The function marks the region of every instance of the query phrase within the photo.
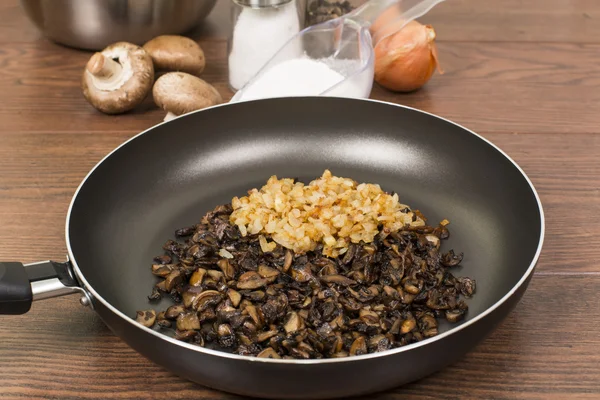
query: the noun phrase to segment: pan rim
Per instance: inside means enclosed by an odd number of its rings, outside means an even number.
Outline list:
[[[446,122],[460,128],[486,143],[508,160],[521,174],[532,190],[538,207],[540,220],[540,234],[537,248],[528,268],[519,280],[502,298],[479,314],[464,323],[436,336],[421,341],[397,348],[374,353],[342,358],[314,359],[305,360],[287,359],[275,359],[244,356],[205,348],[178,340],[162,333],[143,326],[113,306],[101,296],[95,290],[85,278],[78,265],[71,246],[69,229],[72,210],[79,193],[86,182],[96,169],[113,154],[130,142],[171,121],[164,121],[149,128],[135,135],[112,150],[95,165],[81,182],[73,195],[66,217],[65,234],[68,255],[74,271],[84,289],[90,292],[93,298],[97,300],[117,316],[136,327],[160,339],[169,342],[174,345],[211,356],[222,357],[241,361],[280,364],[297,364],[302,365],[340,363],[365,360],[394,355],[409,351],[443,339],[469,327],[492,313],[510,299],[514,294],[532,275],[540,256],[545,237],[545,217],[540,197],[535,187],[526,173],[516,162],[494,143],[475,132],[451,120],[423,110],[408,106],[380,100],[370,99],[350,99],[342,97],[327,96],[331,98],[382,104],[402,108],[429,116]],[[197,113],[241,103],[224,103],[188,113],[177,118],[186,117]],[[305,96],[296,98],[306,99],[315,98],[320,98],[324,96]],[[250,100],[250,102],[256,102],[268,101],[273,99]]]

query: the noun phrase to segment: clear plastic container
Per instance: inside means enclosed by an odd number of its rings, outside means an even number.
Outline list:
[[[345,20],[341,26],[338,20],[333,20],[321,25],[316,29],[307,28],[299,35],[290,40],[261,70],[249,83],[235,94],[231,101],[245,101],[268,97],[324,95],[342,97],[363,98],[369,96],[372,88],[374,69],[374,54],[369,31],[359,24],[351,20]],[[268,88],[261,84],[261,78],[272,71],[273,67],[296,59],[308,59],[322,62],[341,76],[338,81],[321,88],[318,92],[314,92],[308,83],[314,79],[310,76],[289,76],[289,82],[281,80],[280,85],[295,85],[297,90],[292,93],[281,88],[281,95],[272,95],[269,91],[275,84],[269,84]]]
[[[358,98],[369,97],[373,84],[375,59],[374,48],[378,41],[400,29],[407,23],[423,15],[442,0],[371,0],[347,15],[306,28],[287,42],[242,89],[237,92],[231,101],[235,102],[274,97],[307,96],[328,96]],[[319,77],[297,68],[291,68],[287,75],[281,69],[299,60],[309,60],[324,64],[337,74],[330,82],[323,82],[320,86],[315,84]],[[400,7],[394,20],[375,33],[376,41],[372,39],[369,27],[375,19],[391,7]],[[395,29],[385,29],[391,26]]]

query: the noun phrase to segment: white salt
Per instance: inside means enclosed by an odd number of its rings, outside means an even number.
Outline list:
[[[255,9],[244,6],[234,26],[229,62],[229,83],[234,90],[238,90],[246,84],[271,58],[287,41],[300,31],[300,22],[296,4],[296,0],[292,1],[284,6]]]
[[[341,59],[330,57],[329,58],[319,59],[333,69],[344,75],[346,77],[343,83],[338,85],[325,95],[329,96],[359,98],[369,98],[373,84],[374,74],[374,67],[373,63],[369,63],[363,64],[360,60],[350,59]]]
[[[344,76],[336,71],[327,66],[324,62],[307,58],[298,58],[279,63],[267,70],[255,81],[244,88],[236,100],[245,101],[263,98],[293,96],[316,96],[344,80]]]

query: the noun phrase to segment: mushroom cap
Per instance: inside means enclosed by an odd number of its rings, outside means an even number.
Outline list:
[[[175,35],[161,35],[147,42],[143,47],[152,58],[156,70],[185,72],[197,76],[201,74],[205,67],[205,55],[199,44],[187,37]]]
[[[193,111],[216,105],[222,103],[222,98],[220,94],[214,87],[203,80],[193,75],[181,72],[170,72],[161,76],[155,83],[152,91],[155,103],[164,110],[173,114],[180,115]]]
[[[115,69],[115,73],[110,76],[102,76],[96,73],[94,61],[95,56],[91,59],[83,73],[82,82],[83,94],[87,101],[97,109],[108,114],[116,114],[125,112],[134,108],[142,102],[150,92],[154,81],[154,71],[152,59],[142,47],[126,42],[117,42],[105,48],[101,53],[105,58],[100,57],[100,63],[118,63],[121,67]]]

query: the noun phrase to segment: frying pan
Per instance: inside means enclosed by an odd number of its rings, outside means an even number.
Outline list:
[[[539,197],[525,173],[502,151],[478,135],[447,120],[414,109],[375,101],[324,97],[271,99],[224,105],[189,114],[147,130],[118,147],[92,170],[75,193],[66,220],[67,262],[43,262],[25,266],[19,263],[0,263],[0,313],[25,313],[33,300],[80,291],[83,303],[93,308],[112,331],[142,355],[178,375],[208,387],[244,395],[271,398],[333,398],[360,395],[392,388],[424,377],[460,359],[498,325],[519,301],[529,282],[542,247],[545,223]],[[206,349],[182,342],[134,322],[136,310],[163,309],[170,304],[149,305],[147,297],[157,279],[149,272],[153,257],[162,252],[161,247],[177,228],[197,223],[205,213],[254,187],[261,187],[271,175],[297,177],[306,182],[320,176],[326,168],[336,175],[379,184],[385,190],[398,192],[402,202],[420,210],[434,223],[447,217],[451,222],[451,238],[441,247],[465,252],[465,258],[455,275],[476,278],[478,292],[468,301],[469,311],[463,323],[442,326],[440,335],[398,349],[339,359],[309,360],[259,359]]]

